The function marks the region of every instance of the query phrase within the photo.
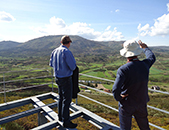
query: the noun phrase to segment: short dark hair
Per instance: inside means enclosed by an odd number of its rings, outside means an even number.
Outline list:
[[[69,36],[66,35],[62,37],[61,40],[62,44],[69,44],[69,42],[72,42]]]
[[[65,41],[67,42],[62,42],[62,44],[69,44],[69,42]]]

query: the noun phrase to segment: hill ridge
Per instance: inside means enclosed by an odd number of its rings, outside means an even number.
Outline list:
[[[38,38],[32,39],[26,42],[22,43],[11,41],[4,41],[0,42],[0,47],[1,45],[0,52],[0,56],[21,56],[25,55],[34,56],[49,56],[52,50],[59,46],[61,44],[60,41],[60,40],[63,35],[50,35],[48,36],[43,36]],[[71,38],[73,42],[70,47],[70,49],[74,55],[89,55],[116,54],[118,53],[119,55],[119,50],[122,49],[122,43],[123,45],[124,41],[99,41],[89,40],[84,38],[80,36],[74,35],[70,35]],[[151,47],[152,49],[158,53],[163,53],[168,54],[169,46],[163,46],[157,47],[159,46],[155,47]]]

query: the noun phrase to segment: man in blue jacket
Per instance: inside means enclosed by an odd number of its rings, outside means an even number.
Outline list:
[[[59,100],[58,103],[58,117],[60,121],[63,121],[63,126],[67,128],[73,128],[77,127],[77,124],[72,123],[70,120],[70,115],[69,110],[70,104],[72,100],[72,79],[73,71],[75,70],[76,66],[76,62],[74,57],[70,50],[67,48],[69,48],[72,41],[71,40],[69,36],[66,35],[61,38],[61,45],[52,52],[49,65],[54,68],[54,75],[56,78],[56,82],[58,85]]]
[[[133,114],[135,118],[138,125],[141,130],[150,130],[149,125],[147,115],[148,117],[147,106],[147,102],[149,101],[148,90],[149,69],[152,66],[156,59],[155,56],[145,43],[142,43],[140,39],[138,42],[134,41],[126,41],[123,45],[124,49],[120,50],[120,54],[125,57],[127,58],[127,64],[123,65],[118,69],[116,78],[115,82],[113,86],[113,90],[112,90],[114,98],[118,101],[119,101],[119,112],[120,128],[123,130],[130,130],[131,128],[132,116]],[[140,61],[137,56],[141,54],[143,51],[146,55],[146,59]]]

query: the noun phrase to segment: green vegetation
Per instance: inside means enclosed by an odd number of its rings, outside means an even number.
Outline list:
[[[56,46],[56,40],[60,40],[60,37],[48,36],[50,37],[43,37],[39,39],[35,39],[21,45],[16,43],[15,45],[19,45],[21,46],[9,51],[11,52],[8,56],[8,51],[1,50],[0,55],[0,82],[4,81],[3,76],[5,76],[5,81],[14,80],[18,80],[23,79],[25,80],[6,83],[6,90],[16,89],[22,87],[45,84],[52,81],[51,76],[52,69],[48,66],[49,62],[49,57],[51,52]],[[81,73],[85,74],[99,77],[112,80],[115,80],[116,76],[117,70],[120,66],[126,63],[126,59],[120,56],[119,52],[122,42],[109,42],[99,43],[73,36],[73,43],[70,49],[73,53],[76,59],[80,72]],[[169,92],[169,58],[168,47],[159,47],[161,48],[151,47],[155,53],[157,60],[150,70],[149,87],[150,88],[155,85],[160,87],[160,90]],[[118,125],[119,125],[118,113],[95,103],[81,97],[79,97],[78,100],[79,105]],[[9,123],[0,126],[0,130],[9,130],[14,129],[21,130],[25,130],[33,128],[37,126],[37,113],[28,117],[25,117]],[[7,102],[28,97],[31,96],[40,94],[50,92],[52,85],[50,84],[35,88],[6,93],[7,97],[6,98]],[[169,96],[167,95],[151,92],[149,92],[150,98],[150,102],[147,104],[155,107],[169,111],[169,101],[168,103]],[[162,127],[162,128],[169,129],[169,115],[150,109],[148,109],[149,115],[149,121],[152,123]],[[92,90],[90,94],[83,92],[80,93],[85,95],[103,103],[111,106],[118,109],[118,102],[116,102],[112,96],[105,95],[105,94],[96,92]],[[101,80],[84,76],[80,76],[79,78],[80,80],[91,81],[85,84],[90,86],[95,87],[101,84],[107,89],[111,90],[114,83],[110,82]],[[77,129],[82,130],[99,130],[97,128],[86,121],[80,117],[72,121],[79,124]],[[27,110],[28,110],[34,107],[30,104],[18,108],[9,110],[4,112],[0,112],[0,118],[13,114]],[[134,119],[133,120],[132,130],[139,129]],[[0,103],[4,103],[4,94],[0,94]],[[3,91],[3,85],[1,82],[0,87],[0,91]],[[146,57],[142,54],[138,59],[143,59]],[[58,92],[56,87],[54,84],[54,92]],[[19,71],[21,72],[14,72],[2,73],[9,71]],[[37,79],[31,79],[35,77],[40,77]],[[49,104],[50,100],[47,100],[46,103]],[[152,130],[155,130],[155,128],[151,127]],[[57,112],[57,108],[53,110]],[[48,77],[41,77],[43,76],[50,76]],[[28,71],[22,71],[23,70],[30,70]],[[41,47],[41,42],[43,44]]]
[[[78,105],[79,105],[91,111],[117,125],[119,125],[119,121],[118,112],[111,110],[110,109],[93,102],[82,97],[78,96]],[[37,127],[37,114],[35,114],[30,116],[22,118],[12,122],[1,125],[1,127],[5,127],[6,129],[7,130],[15,129],[20,130],[25,130]],[[169,115],[156,111],[152,109],[148,109],[149,116],[148,117],[150,122],[154,124],[156,124],[162,127],[163,128],[168,129],[169,127],[168,121],[169,119]],[[92,93],[90,94],[83,92],[81,92],[81,94],[94,99],[108,105],[117,109],[118,109],[118,102],[116,102],[112,96],[110,96],[100,93],[92,91]],[[149,105],[152,105],[156,103],[156,107],[167,110],[169,111],[169,106],[165,105],[168,100],[168,96],[163,96],[159,94],[155,94],[155,95],[150,93],[150,95],[151,101]],[[19,92],[15,92],[9,96],[8,95],[9,100],[15,100],[19,98],[21,99],[25,97],[29,97],[31,95],[36,95],[48,92],[43,90],[45,89],[41,89],[41,91],[37,91],[38,89],[35,90],[30,90]],[[98,128],[97,128],[82,118],[80,117],[78,118],[73,120],[74,123],[78,123],[78,125],[77,129],[83,130],[87,130],[91,129],[94,130],[98,130]],[[16,113],[31,109],[33,108],[33,104],[29,104],[18,108],[16,108],[2,112],[0,112],[0,118]],[[134,119],[133,118],[132,126],[132,130],[134,130],[138,129],[137,123],[136,123]],[[52,99],[47,99],[49,100],[42,101],[46,104],[48,104],[54,102]],[[57,112],[57,108],[52,109]],[[151,127],[152,130],[156,130],[155,128]],[[163,102],[160,101],[164,100],[163,101]]]

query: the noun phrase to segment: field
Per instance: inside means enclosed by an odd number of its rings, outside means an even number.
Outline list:
[[[3,77],[5,74],[5,81],[22,79],[26,78],[37,77],[45,75],[51,75],[51,69],[48,65],[49,57],[37,58],[38,57],[22,58],[18,58],[14,59],[1,57],[0,68],[1,71],[0,76],[0,82],[3,81]],[[84,62],[80,59],[76,57],[78,67],[79,67],[81,73],[94,76],[112,80],[115,80],[118,67],[126,63],[126,59],[120,58],[110,57],[107,62]],[[168,79],[169,71],[169,58],[157,57],[157,60],[150,70],[150,78],[148,86],[150,87],[155,85],[159,86],[161,91],[165,91],[169,92],[169,77]],[[118,125],[119,125],[118,113],[81,97],[78,97],[78,104],[83,107]],[[17,130],[26,130],[37,126],[37,114],[24,118],[23,118],[10,123],[5,124],[0,127],[1,128],[8,130],[12,128],[17,128]],[[164,110],[169,111],[169,101],[168,103],[169,96],[167,95],[151,92],[149,92],[150,98],[150,102],[147,104]],[[156,124],[162,128],[169,129],[169,115],[150,109],[148,109],[149,115],[149,121],[154,124]],[[45,86],[50,89],[46,89],[38,91],[34,89],[7,93],[7,101],[12,101],[18,99],[20,99],[34,95],[51,91],[51,85]],[[93,91],[90,93],[80,92],[80,93],[110,106],[114,107],[118,109],[118,102],[115,101],[113,97]],[[41,78],[37,80],[31,79],[27,80],[29,81],[24,81],[18,82],[14,84],[6,84],[9,89],[14,88],[25,86],[41,84],[51,81],[51,78],[47,78],[43,79]],[[110,82],[84,76],[80,76],[79,79],[87,81],[95,81],[86,84],[90,86],[95,86],[96,84],[95,82],[100,82],[106,88],[111,90],[114,82]],[[79,124],[77,129],[82,130],[88,130],[92,129],[93,130],[98,129],[83,119],[79,118],[72,121]],[[0,112],[1,117],[9,115],[19,111],[23,111],[34,106],[28,105],[29,106],[24,106],[18,109],[13,109],[6,112]],[[45,68],[45,72],[43,69],[38,70],[34,70],[22,73],[21,72],[17,73],[12,73],[10,72],[6,73],[2,73],[7,71],[30,70],[37,68]],[[133,120],[132,130],[139,129],[134,119]],[[4,102],[3,94],[1,94],[0,103]],[[3,91],[3,84],[1,84],[1,91]],[[156,130],[155,128],[151,127],[152,130]],[[53,101],[45,101],[48,103]],[[57,109],[54,110],[57,112]],[[55,91],[57,92],[57,88]]]
[[[169,92],[169,58],[161,58],[160,56],[159,60],[157,56],[157,59],[155,63],[151,68],[150,70],[149,81],[149,87],[156,85],[160,87],[162,91],[167,91]],[[116,76],[117,70],[120,66],[126,63],[125,59],[121,59],[123,60],[116,60],[116,61],[112,63],[96,64],[97,63],[92,64],[92,63],[88,65],[89,64],[84,64],[83,67],[81,63],[80,66],[81,64],[80,68],[83,68],[86,67],[91,69],[83,70],[82,69],[81,73],[85,73],[85,74],[94,76],[108,79],[113,80],[115,80]],[[81,75],[80,79],[87,80],[89,79]],[[110,89],[112,88],[112,84],[110,85],[104,85]]]

